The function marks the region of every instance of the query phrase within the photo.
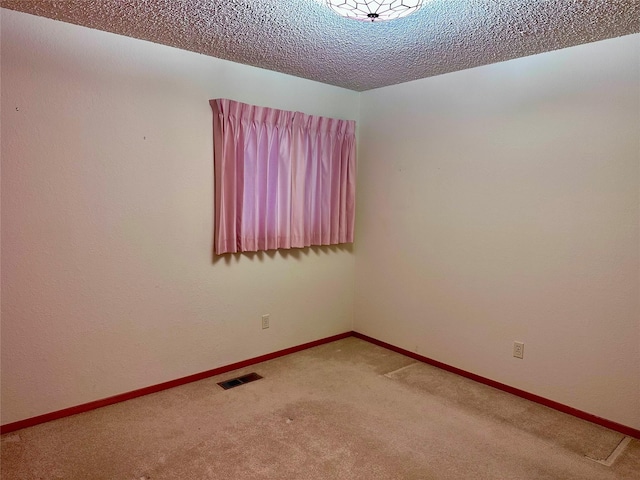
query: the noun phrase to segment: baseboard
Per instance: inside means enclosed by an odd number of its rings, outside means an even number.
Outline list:
[[[0,435],[54,420],[81,413],[146,395],[225,373],[290,354],[352,336],[354,332],[346,332],[341,334],[328,337],[242,361],[155,385],[150,386],[129,392],[71,407],[22,420],[0,426]]]
[[[440,362],[357,332],[352,331],[328,337],[260,356],[177,379],[125,393],[14,422],[0,426],[0,434],[8,433],[32,426],[110,405],[182,385],[225,373],[242,368],[352,336],[420,361],[506,392],[602,426],[629,436],[640,439],[640,430],[614,422],[554,401]]]
[[[621,433],[625,435],[640,439],[640,430],[605,419],[560,403],[513,387],[443,363],[365,335],[357,332],[353,332],[353,336],[371,343],[439,368],[456,374],[509,393],[576,417],[602,426]]]

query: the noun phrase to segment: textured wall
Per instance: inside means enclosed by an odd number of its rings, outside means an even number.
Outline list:
[[[2,10],[2,424],[177,378],[352,329],[354,255],[347,249],[312,249],[232,257],[212,263],[213,158],[210,98],[225,97],[256,104],[357,120],[359,100],[357,93],[170,48],[19,13]],[[271,329],[261,330],[260,314],[271,313]]]
[[[358,237],[356,244],[356,330],[446,363],[636,428],[640,428],[639,194],[640,140],[640,35],[633,35],[367,92],[362,95],[360,138]],[[526,342],[524,361],[512,358],[513,340]]]

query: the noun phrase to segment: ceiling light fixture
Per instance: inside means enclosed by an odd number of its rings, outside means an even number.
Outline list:
[[[423,5],[423,0],[326,0],[327,5],[333,10],[341,16],[357,20],[374,22],[402,18],[415,12]]]

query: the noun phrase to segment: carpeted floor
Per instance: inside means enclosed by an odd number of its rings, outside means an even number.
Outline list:
[[[105,480],[218,479],[233,480],[256,479],[442,480],[447,479],[542,479],[577,480],[640,479],[640,440],[631,440],[611,467],[595,462],[608,460],[619,444],[628,442],[623,435],[440,370],[355,338],[348,338],[234,372],[2,436],[0,473],[2,480],[77,479]],[[216,382],[254,371],[265,378],[227,391],[220,388]]]

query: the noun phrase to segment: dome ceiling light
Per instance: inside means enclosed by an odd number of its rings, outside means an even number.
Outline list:
[[[326,0],[327,5],[338,14],[344,17],[362,21],[368,21],[373,22],[397,19],[411,14],[417,11],[423,4],[425,0]]]

